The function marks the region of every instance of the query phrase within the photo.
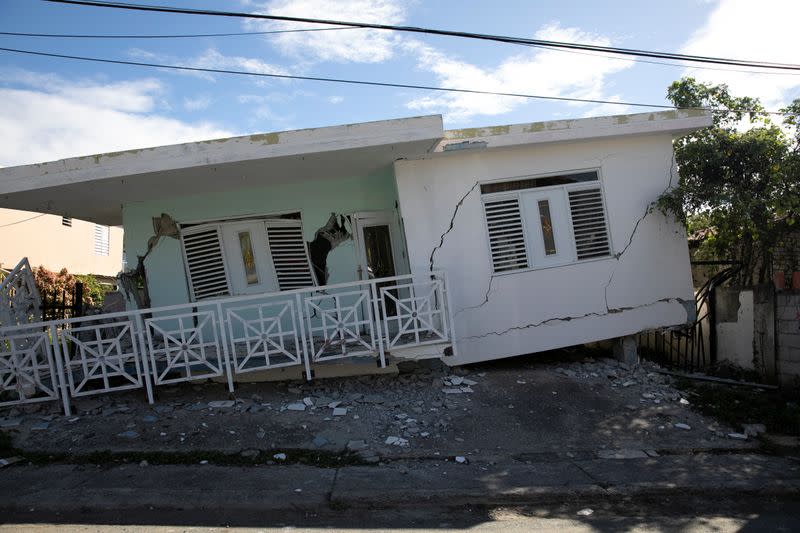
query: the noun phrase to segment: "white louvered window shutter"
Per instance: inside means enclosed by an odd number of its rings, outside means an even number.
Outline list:
[[[523,224],[518,197],[507,197],[484,201],[484,206],[491,252],[493,271],[496,273],[528,268],[528,261]]]
[[[185,255],[188,277],[194,301],[221,296],[231,295],[219,225],[194,228],[182,232],[183,249]]]
[[[595,187],[578,189],[569,191],[568,195],[574,236],[577,259],[582,260],[610,255],[610,243],[602,192],[599,186]]]
[[[313,286],[314,282],[306,245],[303,235],[301,222],[297,220],[280,219],[267,221],[267,234],[274,268],[279,288],[281,291]]]
[[[108,256],[110,252],[110,228],[107,226],[96,224],[94,226],[94,254],[101,256]],[[71,224],[71,218],[70,220],[70,226]]]

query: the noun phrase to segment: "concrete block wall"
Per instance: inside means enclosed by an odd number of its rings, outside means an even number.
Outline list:
[[[776,311],[777,323],[777,332],[778,370],[782,384],[793,385],[800,385],[800,291],[782,291],[777,293]]]

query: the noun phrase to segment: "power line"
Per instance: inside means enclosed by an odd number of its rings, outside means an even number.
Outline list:
[[[602,104],[624,105],[626,106],[665,109],[676,109],[675,105],[653,104],[595,99],[591,99],[538,95],[522,93],[500,92],[461,88],[443,87],[392,82],[385,82],[309,76],[267,73],[225,69],[220,69],[142,62],[70,55],[0,47],[0,51],[38,56],[91,62],[197,72],[239,75],[308,81],[311,81],[382,87],[424,90],[443,92],[499,96],[556,101]],[[769,114],[784,115],[787,113],[769,111],[745,110],[737,110],[741,112],[757,112]],[[677,108],[710,111],[728,111],[712,108],[698,107],[696,108]]]
[[[800,71],[800,65],[796,64],[769,62],[683,54],[565,42],[456,31],[419,27],[357,22],[349,22],[334,20],[225,11],[182,8],[167,6],[144,5],[119,2],[106,2],[86,0],[45,0],[49,2],[96,7],[179,14],[214,16],[322,24],[426,34],[456,37],[519,44],[604,52],[608,53],[684,61],[748,67]]]
[[[309,32],[347,30],[364,29],[364,28],[344,26],[346,27],[317,28],[252,32],[212,33],[190,34],[60,34],[0,31],[0,35],[23,37],[47,38],[86,39],[169,39],[246,36]],[[618,57],[604,53],[595,53],[550,47],[545,45],[529,44],[530,47],[553,51],[561,53],[568,53],[619,61],[624,61],[680,68],[686,68],[685,64],[654,61],[629,57]],[[694,65],[690,68],[713,71],[745,73],[766,75],[799,76],[800,72],[775,72],[763,70],[751,70],[720,68]]]
[[[217,33],[195,34],[168,34],[156,35],[92,34],[56,34],[42,33],[8,32],[0,31],[0,35],[28,37],[51,38],[101,39],[166,39],[187,38],[220,37],[260,35],[291,33],[345,30],[362,29],[354,27],[336,27],[332,28],[316,28],[247,32]]]

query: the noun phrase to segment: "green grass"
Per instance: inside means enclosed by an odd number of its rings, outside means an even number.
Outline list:
[[[800,436],[800,391],[784,390],[767,390],[740,386],[706,383],[685,379],[677,379],[676,383],[677,387],[687,392],[688,397],[694,409],[705,415],[710,416],[740,431],[742,424],[759,423],[766,425],[767,432]]]

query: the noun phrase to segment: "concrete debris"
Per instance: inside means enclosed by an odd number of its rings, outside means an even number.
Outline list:
[[[228,400],[224,401],[213,401],[208,403],[208,407],[215,408],[226,408],[233,407],[235,403],[235,402],[231,400]]]
[[[24,459],[23,457],[15,456],[12,457],[0,459],[0,468],[23,461]]]
[[[332,415],[335,417],[342,416],[346,416],[347,414],[347,408],[337,407],[333,409]]]
[[[743,432],[746,436],[751,437],[755,437],[766,432],[766,426],[763,424],[752,423],[754,424],[743,424]]]
[[[6,419],[0,420],[0,428],[8,428],[15,427],[19,426],[23,419],[19,418],[10,418]]]
[[[305,411],[307,407],[305,403],[291,403],[286,406],[286,410],[293,411]]]
[[[468,460],[463,456],[456,456],[455,458],[455,462],[461,464],[467,464],[468,462]]]
[[[592,515],[594,511],[590,508],[586,508],[579,510],[576,514],[580,516],[588,516]]]
[[[46,421],[42,421],[32,425],[31,428],[32,431],[38,431],[47,430],[49,427],[50,423]]]
[[[727,433],[727,437],[731,439],[738,440],[747,440],[748,438],[747,434],[735,432]]]
[[[323,436],[319,435],[316,435],[312,442],[313,443],[315,447],[319,448],[329,443],[328,439]]]
[[[149,466],[149,464],[147,460],[143,460],[139,463],[139,467],[145,467]]]
[[[675,423],[674,426],[675,428],[685,430],[691,430],[691,426],[687,425],[689,424],[681,423]]]
[[[368,444],[363,440],[352,440],[347,443],[346,449],[350,451],[360,451],[368,449]]]
[[[305,397],[304,399],[303,397],[303,402],[305,405],[309,407],[314,406],[314,401],[309,397]]]
[[[409,442],[407,439],[395,436],[390,436],[385,439],[385,444],[394,446],[405,447],[409,446]]]
[[[284,453],[277,453],[273,455],[273,459],[277,460],[278,461],[284,461],[287,459],[287,455]]]

